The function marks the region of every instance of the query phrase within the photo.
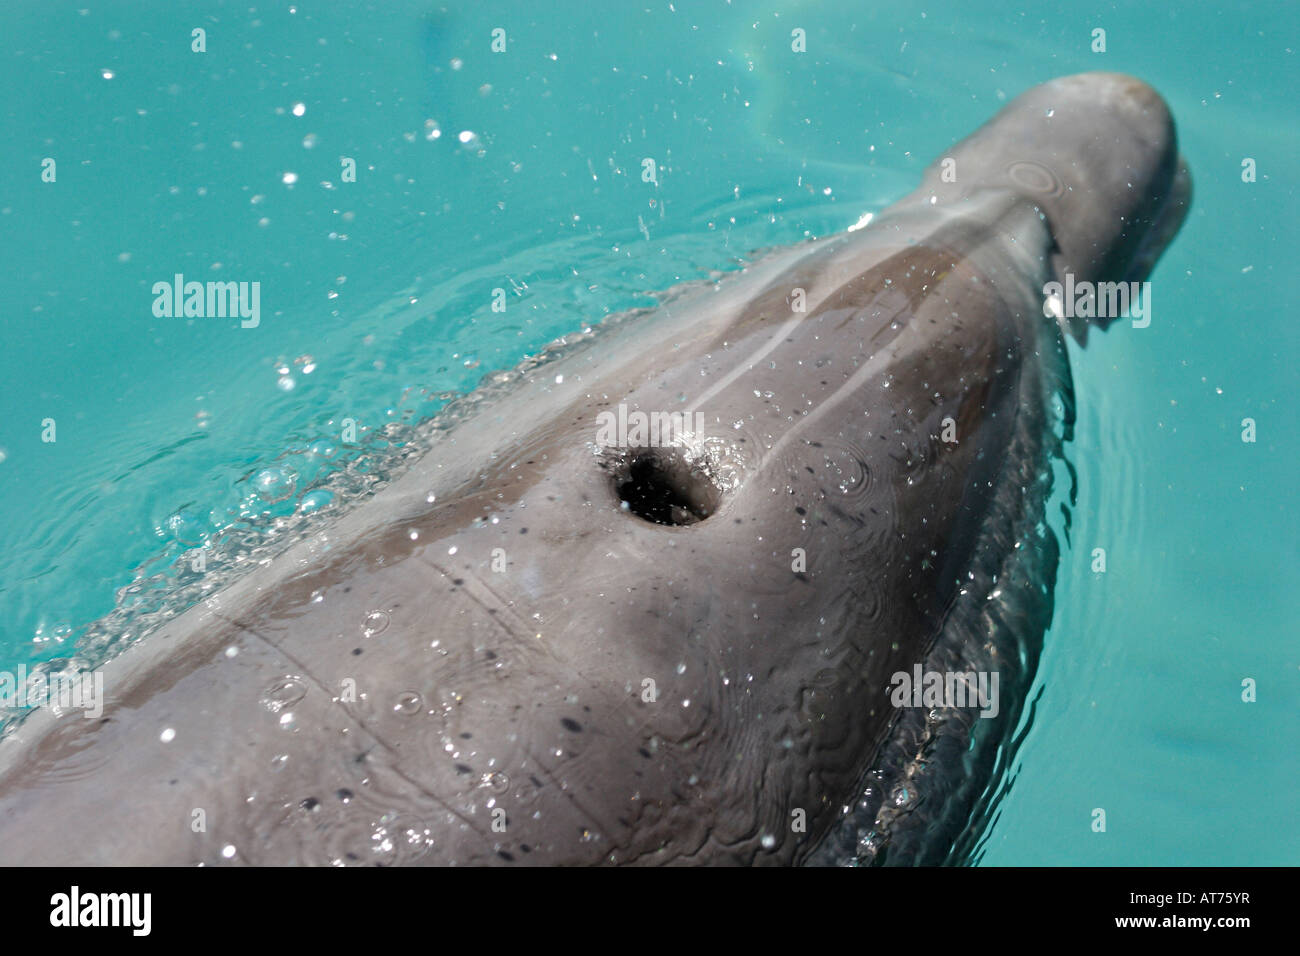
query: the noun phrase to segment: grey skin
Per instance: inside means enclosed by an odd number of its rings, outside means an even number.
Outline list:
[[[1092,72],[1034,87],[941,157],[956,160],[956,182],[944,182],[938,161],[917,189],[862,230],[781,250],[720,283],[689,289],[555,361],[521,371],[519,383],[432,438],[426,455],[377,496],[140,641],[107,665],[104,720],[38,712],[0,744],[0,863],[456,863],[759,863],[944,860],[960,842],[1018,713],[1049,610],[1057,552],[1040,525],[1069,382],[1061,325],[1044,316],[1043,284],[1073,271],[1076,281],[1143,279],[1180,224],[1190,193],[1168,110],[1153,89],[1130,77]],[[918,664],[1004,668],[1000,718],[978,721],[960,707],[924,715],[889,704],[890,676]],[[598,414],[624,404],[635,411],[702,411],[706,427],[668,447],[597,449]]]

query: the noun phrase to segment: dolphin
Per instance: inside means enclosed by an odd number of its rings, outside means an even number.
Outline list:
[[[1058,550],[1044,511],[1073,414],[1066,341],[1116,317],[1072,318],[1044,290],[1053,282],[1143,281],[1182,224],[1192,192],[1168,107],[1150,86],[1125,75],[1086,72],[1033,87],[929,166],[919,187],[860,229],[775,251],[728,277],[673,291],[655,310],[608,323],[513,370],[462,414],[442,417],[416,460],[387,487],[135,642],[103,667],[105,709],[95,720],[41,707],[0,742],[0,862],[7,864],[426,864],[929,863],[958,860],[974,839],[1021,714],[1050,616]],[[972,691],[966,698],[918,693],[932,672]]]

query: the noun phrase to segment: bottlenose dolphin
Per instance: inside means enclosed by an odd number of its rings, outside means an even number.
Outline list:
[[[424,455],[383,491],[131,646],[103,668],[107,703],[99,720],[39,710],[0,743],[0,861],[7,864],[932,862],[956,858],[1011,738],[1050,614],[1058,548],[1044,517],[1055,455],[1071,424],[1066,334],[1085,339],[1088,321],[1068,321],[1043,294],[1047,283],[1143,280],[1180,226],[1191,192],[1168,109],[1151,87],[1122,74],[1086,73],[1033,87],[930,166],[919,188],[861,229],[770,253],[731,277],[669,295],[656,311],[614,323],[553,361],[527,363],[464,418],[432,432]],[[897,674],[998,674],[1001,701],[896,701]]]

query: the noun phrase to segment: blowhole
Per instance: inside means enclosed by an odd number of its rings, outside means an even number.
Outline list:
[[[643,520],[667,526],[685,526],[704,520],[716,511],[721,501],[722,493],[703,460],[690,458],[680,447],[630,449],[614,453],[607,459],[612,473],[614,491],[630,512]]]

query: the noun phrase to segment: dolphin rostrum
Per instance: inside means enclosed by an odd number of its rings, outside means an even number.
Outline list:
[[[1044,519],[1054,460],[1073,420],[1065,338],[1110,321],[1044,290],[1144,280],[1181,224],[1191,193],[1165,102],[1140,80],[1091,72],[1035,86],[930,166],[919,188],[859,230],[770,253],[732,277],[669,296],[654,313],[612,323],[552,360],[527,363],[462,418],[430,431],[427,450],[391,485],[138,641],[104,666],[105,711],[94,720],[38,709],[0,743],[0,863],[406,863],[459,864],[935,862],[960,858],[1009,747],[1050,615],[1058,546]]]

